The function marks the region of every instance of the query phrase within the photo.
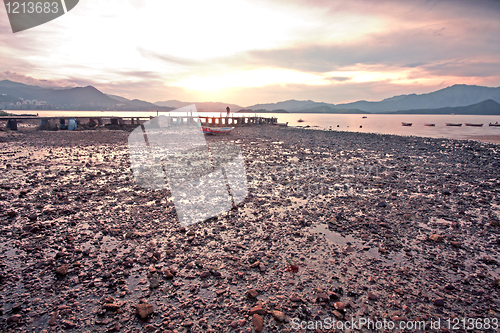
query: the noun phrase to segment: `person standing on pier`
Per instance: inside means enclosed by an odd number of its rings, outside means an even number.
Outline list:
[[[230,114],[230,108],[228,107],[230,106],[226,107],[227,115],[228,118]]]

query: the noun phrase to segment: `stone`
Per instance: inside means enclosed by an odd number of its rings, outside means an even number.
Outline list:
[[[283,312],[275,310],[274,309],[271,313],[275,320],[280,321],[278,322],[283,322],[285,319],[285,314]]]
[[[160,284],[159,278],[158,278],[157,274],[154,274],[150,279],[150,288],[153,289],[157,289]]]
[[[336,310],[334,310],[333,313],[334,314],[336,318],[341,319],[345,318],[344,317],[344,316],[340,311]]]
[[[436,242],[442,242],[443,240],[443,236],[442,236],[438,234],[433,234],[429,236],[429,239]]]
[[[378,298],[378,296],[374,293],[372,292],[368,292],[367,295],[368,299],[371,300],[377,300]]]
[[[450,241],[450,244],[453,246],[458,248],[462,246],[462,242],[456,241]]]
[[[290,298],[291,301],[294,302],[300,302],[302,301],[301,298],[296,295],[292,295]]]
[[[442,298],[438,298],[434,300],[434,305],[439,306],[444,306],[444,299]]]
[[[343,303],[341,302],[335,302],[334,305],[334,307],[336,310],[343,311],[345,310],[345,307]]]
[[[21,315],[20,314],[17,314],[13,315],[7,318],[7,322],[17,322],[21,319]]]
[[[340,298],[338,294],[334,292],[330,291],[328,293],[330,301],[331,300],[335,300]]]
[[[136,305],[136,312],[137,316],[141,319],[145,319],[152,314],[154,310],[154,306],[148,303],[142,303]]]
[[[53,313],[48,321],[48,325],[51,326],[56,326],[58,321],[58,315],[57,313]]]
[[[171,279],[175,276],[170,272],[171,271],[167,269],[163,271],[163,275],[165,279]]]
[[[68,320],[62,320],[61,323],[65,329],[72,329],[77,327],[77,324],[74,323]]]
[[[117,311],[120,307],[120,305],[113,303],[107,303],[103,305],[103,309],[110,311],[114,311],[113,312]]]
[[[68,264],[64,264],[55,269],[56,274],[60,276],[64,276],[67,275],[69,269],[69,265]]]
[[[248,290],[247,294],[248,298],[256,298],[258,296],[258,292],[254,289],[249,289],[251,290]]]
[[[259,304],[250,309],[250,315],[258,314],[260,315],[264,315],[266,314],[266,310],[262,308],[263,307]]]
[[[316,298],[318,302],[328,302],[329,300],[329,296],[325,293],[319,293]]]
[[[256,332],[262,332],[263,330],[263,318],[258,314],[254,314],[252,320],[254,328]]]
[[[201,278],[206,278],[210,276],[210,272],[208,271],[203,271],[200,275]]]

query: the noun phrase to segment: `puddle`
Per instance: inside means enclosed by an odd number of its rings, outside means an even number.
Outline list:
[[[409,258],[406,253],[402,251],[394,252],[392,251],[386,254],[379,253],[379,247],[374,245],[371,240],[366,242],[355,238],[350,235],[343,236],[343,235],[334,231],[330,230],[326,224],[318,224],[310,228],[310,232],[324,234],[327,240],[336,245],[343,251],[345,251],[347,254],[382,260],[386,264],[401,264]],[[408,253],[413,256],[415,252]]]

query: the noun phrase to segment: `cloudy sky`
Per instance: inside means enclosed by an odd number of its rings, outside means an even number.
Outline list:
[[[4,7],[0,6],[0,79],[47,86],[81,86],[92,85],[104,92],[153,102],[173,99],[190,102],[219,101],[247,106],[258,103],[269,103],[292,99],[340,103],[361,100],[378,100],[400,94],[431,92],[454,84],[472,84],[496,87],[500,85],[500,1],[383,1],[361,0],[341,1],[319,0],[101,0],[80,0],[79,4],[65,15],[44,25],[13,34]]]

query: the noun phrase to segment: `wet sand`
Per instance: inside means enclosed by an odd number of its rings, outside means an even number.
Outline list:
[[[428,325],[439,318],[443,327],[448,318],[500,318],[499,235],[500,146],[481,142],[257,126],[250,128],[237,128],[231,136],[207,137],[207,141],[234,141],[240,146],[245,160],[249,191],[247,199],[236,208],[204,222],[181,229],[168,190],[146,190],[135,185],[128,160],[127,131],[65,131],[49,132],[26,129],[0,132],[0,222],[0,331],[53,332],[65,331],[84,332],[255,332],[294,332],[294,323],[334,318],[345,322],[361,318],[377,321],[423,321]]]
[[[500,144],[500,135],[483,135],[481,136],[466,136],[465,138],[470,140],[474,140],[482,142],[491,143]]]

